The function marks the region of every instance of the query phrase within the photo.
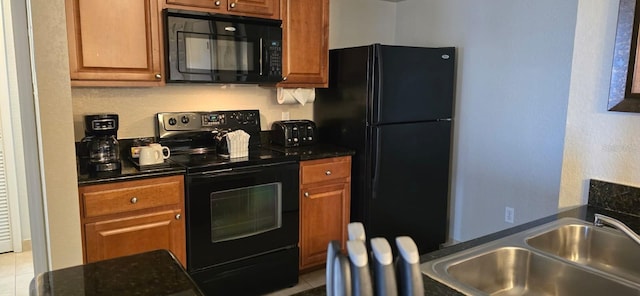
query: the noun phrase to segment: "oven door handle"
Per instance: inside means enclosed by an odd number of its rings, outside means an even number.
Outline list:
[[[263,173],[265,169],[273,169],[273,167],[278,167],[287,164],[291,164],[296,162],[288,162],[286,163],[267,164],[263,165],[255,166],[240,168],[229,168],[210,171],[193,174],[190,175],[190,177],[195,178],[210,178],[214,177],[244,174],[259,173]]]

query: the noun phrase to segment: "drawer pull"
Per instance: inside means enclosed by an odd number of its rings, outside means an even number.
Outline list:
[[[176,214],[175,217],[176,220],[180,220],[181,218],[181,214]]]
[[[330,170],[327,170],[325,173],[325,175],[330,176],[332,174]]]
[[[138,200],[137,197],[132,197],[130,201],[132,205],[133,204],[136,204]]]
[[[310,194],[307,192],[305,192],[304,195],[305,197],[309,197]]]

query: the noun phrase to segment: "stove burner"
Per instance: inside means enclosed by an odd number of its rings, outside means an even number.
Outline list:
[[[211,148],[205,147],[201,147],[199,148],[194,148],[187,151],[188,154],[195,155],[205,154],[214,153],[215,151],[216,150]]]

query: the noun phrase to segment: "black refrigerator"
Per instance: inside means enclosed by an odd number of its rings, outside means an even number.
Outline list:
[[[329,88],[318,89],[314,106],[314,119],[318,127],[320,141],[354,149],[356,153],[352,161],[351,221],[362,221],[368,238],[385,237],[395,246],[395,237],[406,235],[413,237],[421,254],[438,249],[447,239],[448,211],[453,103],[454,99],[455,47],[425,48],[374,44],[367,46],[329,50]]]

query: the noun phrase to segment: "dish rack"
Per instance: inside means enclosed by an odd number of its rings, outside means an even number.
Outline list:
[[[365,230],[361,222],[353,222],[348,225],[348,235],[349,239],[346,244],[346,250],[341,250],[340,242],[336,240],[329,242],[327,251],[326,274],[326,295],[331,296],[349,296],[353,295],[366,296],[380,295],[391,296],[424,296],[424,289],[421,271],[419,265],[419,255],[417,247],[412,238],[408,236],[395,237],[395,242],[398,252],[394,262],[393,254],[389,243],[385,238],[379,237],[370,239],[371,252],[367,251]]]

